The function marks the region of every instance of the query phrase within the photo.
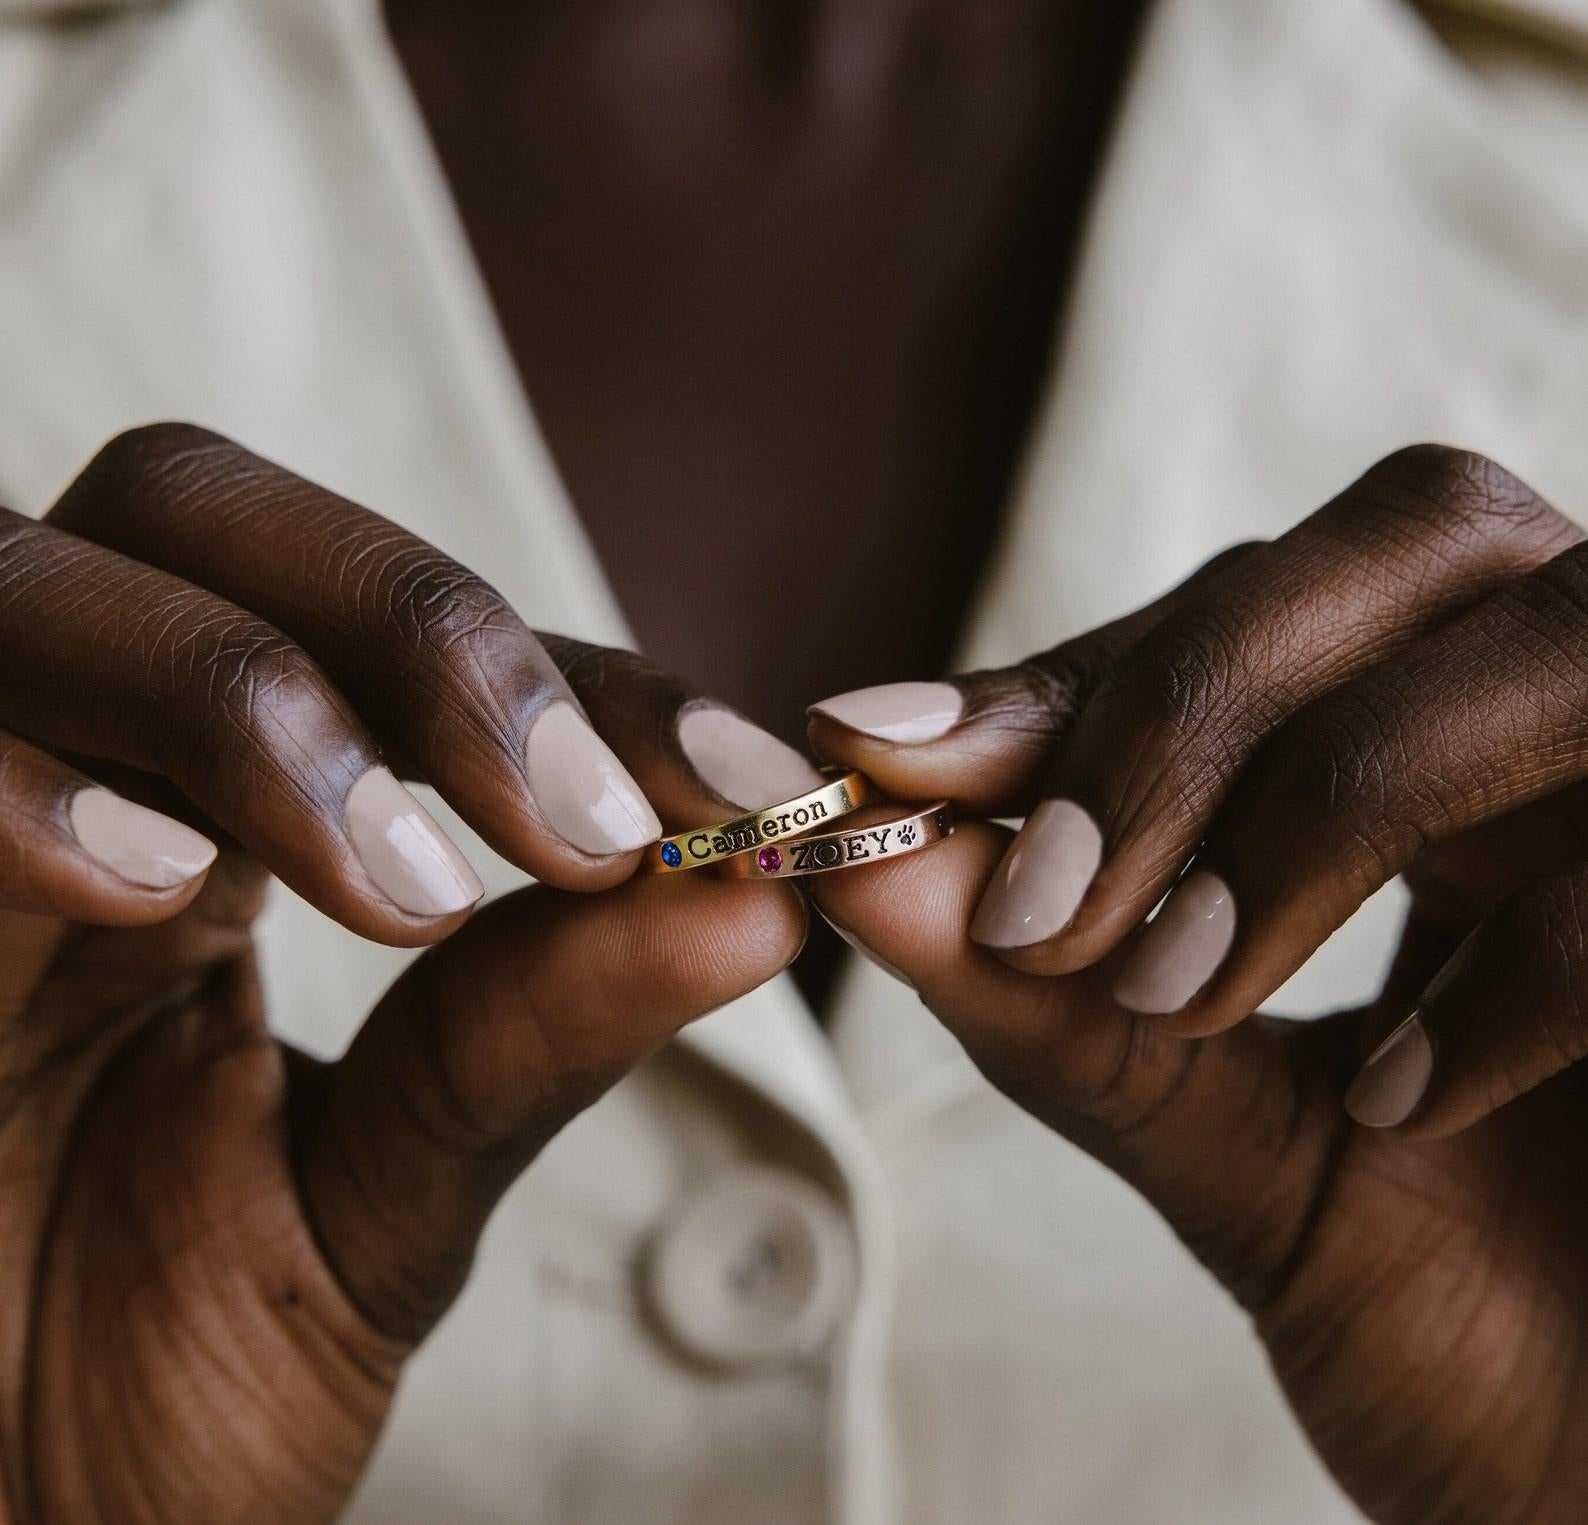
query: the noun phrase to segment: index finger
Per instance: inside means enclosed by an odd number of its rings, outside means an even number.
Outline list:
[[[634,779],[590,724],[575,694],[532,631],[491,585],[407,530],[204,429],[170,423],[132,431],[104,448],[48,515],[51,524],[201,586],[286,632],[311,655],[393,757],[437,788],[489,845],[530,874],[564,888],[595,889],[617,882],[633,871],[640,849],[660,834],[660,822]]]
[[[863,770],[894,798],[921,801],[946,795],[964,814],[998,817],[1025,816],[1040,801],[1054,751],[1082,709],[1125,653],[1216,573],[1256,549],[1245,543],[1220,553],[1179,586],[1144,607],[1008,667],[964,673],[943,681],[889,683],[822,699],[809,710],[810,740],[819,756]]]

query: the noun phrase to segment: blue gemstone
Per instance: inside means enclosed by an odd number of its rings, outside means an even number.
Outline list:
[[[682,854],[680,849],[676,844],[669,842],[663,845],[661,849],[661,856],[664,863],[668,866],[674,868],[678,867],[682,861]]]

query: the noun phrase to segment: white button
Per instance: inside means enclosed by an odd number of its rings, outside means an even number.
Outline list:
[[[758,1166],[742,1168],[686,1202],[672,1222],[663,1228],[648,1259],[648,1290],[652,1307],[664,1330],[690,1355],[715,1365],[742,1367],[778,1364],[816,1354],[829,1342],[853,1302],[857,1257],[849,1222],[831,1197],[811,1182],[786,1170]]]

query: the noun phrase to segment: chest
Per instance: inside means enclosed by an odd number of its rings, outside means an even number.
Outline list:
[[[728,5],[656,0],[622,6],[446,7],[431,0],[388,0],[389,21],[516,359],[557,463],[638,639],[647,650],[791,738],[803,731],[803,705],[829,691],[938,670],[947,659],[997,520],[1048,352],[1071,248],[1138,7],[1081,0],[980,4]]]

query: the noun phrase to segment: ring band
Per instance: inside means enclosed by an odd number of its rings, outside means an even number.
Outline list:
[[[647,848],[642,867],[647,872],[661,874],[685,871],[728,860],[779,839],[810,831],[819,823],[846,815],[868,802],[874,790],[870,780],[860,771],[846,771],[818,788],[780,804],[754,811],[720,824],[665,838]]]
[[[908,855],[941,842],[954,832],[953,806],[941,800],[905,815],[857,829],[804,837],[778,845],[766,845],[754,857],[742,856],[722,865],[731,877],[759,879],[802,876],[859,866],[864,863]]]

